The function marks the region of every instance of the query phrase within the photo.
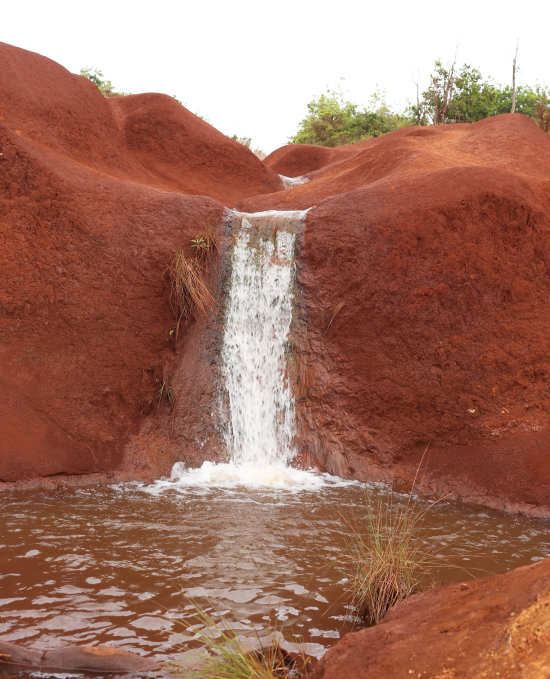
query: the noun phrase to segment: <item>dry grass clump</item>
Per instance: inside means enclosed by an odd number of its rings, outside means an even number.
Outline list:
[[[188,257],[181,251],[175,253],[173,260],[167,269],[170,279],[170,302],[176,321],[176,343],[180,323],[184,320],[197,319],[201,313],[207,316],[215,307],[217,303],[203,279],[204,269],[198,259]]]
[[[298,679],[306,676],[309,659],[301,649],[294,658],[282,648],[276,638],[283,636],[276,630],[268,629],[268,645],[263,645],[257,634],[250,638],[241,638],[228,620],[222,619],[218,622],[197,604],[193,604],[195,609],[194,623],[186,629],[208,652],[198,660],[196,667],[188,668],[189,673],[202,679]],[[299,642],[296,647],[301,648]],[[175,668],[179,669],[176,662]]]
[[[175,388],[172,382],[172,375],[168,373],[161,383],[157,390],[155,395],[158,401],[159,405],[164,401],[168,402],[171,408],[174,408],[176,404],[176,393]]]
[[[393,493],[374,500],[367,490],[365,496],[365,516],[360,520],[340,514],[345,532],[344,559],[336,568],[348,578],[347,589],[353,608],[370,625],[378,623],[391,607],[433,582],[434,568],[450,565],[436,555],[435,547],[426,543],[422,522],[432,505],[421,507],[412,499],[412,490],[405,505],[400,505],[394,501]]]
[[[170,295],[169,299],[176,320],[175,333],[175,339],[176,345],[180,325],[183,320],[187,321],[193,318],[197,320],[200,314],[208,315],[216,306],[216,302],[205,281],[206,276],[216,260],[219,250],[219,242],[213,227],[209,225],[202,236],[198,235],[191,241],[192,256],[187,256],[183,250],[175,252],[172,260],[164,273],[169,275]]]

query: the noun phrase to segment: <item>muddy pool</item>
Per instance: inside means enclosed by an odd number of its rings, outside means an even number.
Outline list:
[[[106,644],[158,659],[185,660],[197,644],[185,630],[192,621],[191,598],[207,608],[213,605],[217,615],[231,619],[233,627],[246,636],[263,635],[276,624],[304,640],[311,655],[318,658],[355,624],[343,596],[342,574],[326,565],[338,554],[345,538],[338,512],[361,515],[364,505],[364,486],[321,474],[311,483],[282,488],[230,482],[193,484],[168,481],[145,484],[135,483],[87,489],[11,493],[0,497],[0,639],[37,649],[49,649],[70,644]],[[425,521],[426,540],[435,541],[442,554],[457,554],[457,568],[439,570],[437,580],[444,584],[503,572],[550,556],[550,537],[546,521],[515,517],[472,506],[446,502],[432,507]],[[370,486],[373,495],[388,493],[382,486]],[[393,494],[402,503],[407,496]]]

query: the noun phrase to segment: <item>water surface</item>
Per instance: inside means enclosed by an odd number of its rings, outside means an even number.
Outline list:
[[[178,482],[136,483],[103,488],[14,493],[0,497],[1,552],[0,569],[0,638],[41,650],[72,644],[105,644],[161,659],[182,657],[195,643],[180,636],[191,620],[188,596],[208,607],[212,603],[220,615],[233,616],[242,635],[264,634],[274,621],[306,639],[310,653],[319,656],[353,626],[343,595],[342,574],[325,568],[329,559],[338,555],[344,539],[338,511],[361,513],[364,487],[324,476],[286,488],[238,485],[235,480],[190,482],[183,472]],[[432,508],[426,523],[427,539],[438,543],[440,549],[462,555],[457,562],[469,571],[441,569],[437,577],[444,584],[494,572],[499,573],[550,556],[550,539],[545,521],[514,517],[460,504],[446,503]],[[374,495],[385,489],[373,487]]]

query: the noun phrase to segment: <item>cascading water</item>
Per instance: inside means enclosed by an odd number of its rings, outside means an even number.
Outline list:
[[[220,408],[226,423],[225,441],[230,459],[229,463],[204,462],[200,469],[187,469],[179,462],[174,467],[171,480],[183,485],[211,484],[220,485],[246,484],[278,486],[315,487],[324,485],[325,480],[321,475],[292,468],[288,464],[295,455],[294,441],[295,429],[295,403],[289,377],[287,353],[292,323],[295,273],[294,252],[296,236],[302,226],[307,211],[270,211],[251,214],[234,212],[232,217],[235,239],[231,257],[232,270],[226,303],[225,326],[221,354],[225,407]]]
[[[283,182],[285,190],[291,189],[308,182],[310,180],[304,176],[292,177],[287,177],[283,175],[279,175]]]
[[[294,455],[292,443],[294,432],[294,400],[286,369],[285,345],[289,337],[292,318],[294,267],[293,259],[295,234],[282,230],[275,230],[274,241],[267,238],[253,239],[254,225],[243,216],[233,253],[231,284],[223,346],[224,373],[229,400],[231,430],[227,440],[233,463],[262,466],[288,462]]]

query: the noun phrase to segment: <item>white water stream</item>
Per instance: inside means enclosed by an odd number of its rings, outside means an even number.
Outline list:
[[[285,344],[289,337],[292,318],[294,269],[293,259],[295,235],[286,231],[275,231],[273,240],[260,238],[258,243],[251,242],[252,223],[243,216],[233,253],[232,272],[222,357],[231,418],[231,431],[227,441],[234,464],[251,464],[259,467],[279,463],[287,463],[294,455],[293,443],[294,429],[294,399],[286,373]]]
[[[271,211],[252,214],[234,213],[234,244],[231,256],[231,276],[226,309],[225,326],[221,356],[228,415],[227,433],[225,439],[231,462],[223,464],[204,463],[199,470],[186,470],[179,462],[173,469],[172,480],[183,485],[256,485],[311,487],[325,484],[323,477],[313,473],[290,468],[289,463],[295,456],[294,440],[295,430],[295,402],[288,375],[286,351],[290,335],[293,311],[295,272],[294,253],[296,234],[305,218],[306,211]]]
[[[283,175],[279,175],[283,182],[285,190],[292,189],[309,181],[311,181],[307,177],[303,176],[293,177],[287,177]]]

